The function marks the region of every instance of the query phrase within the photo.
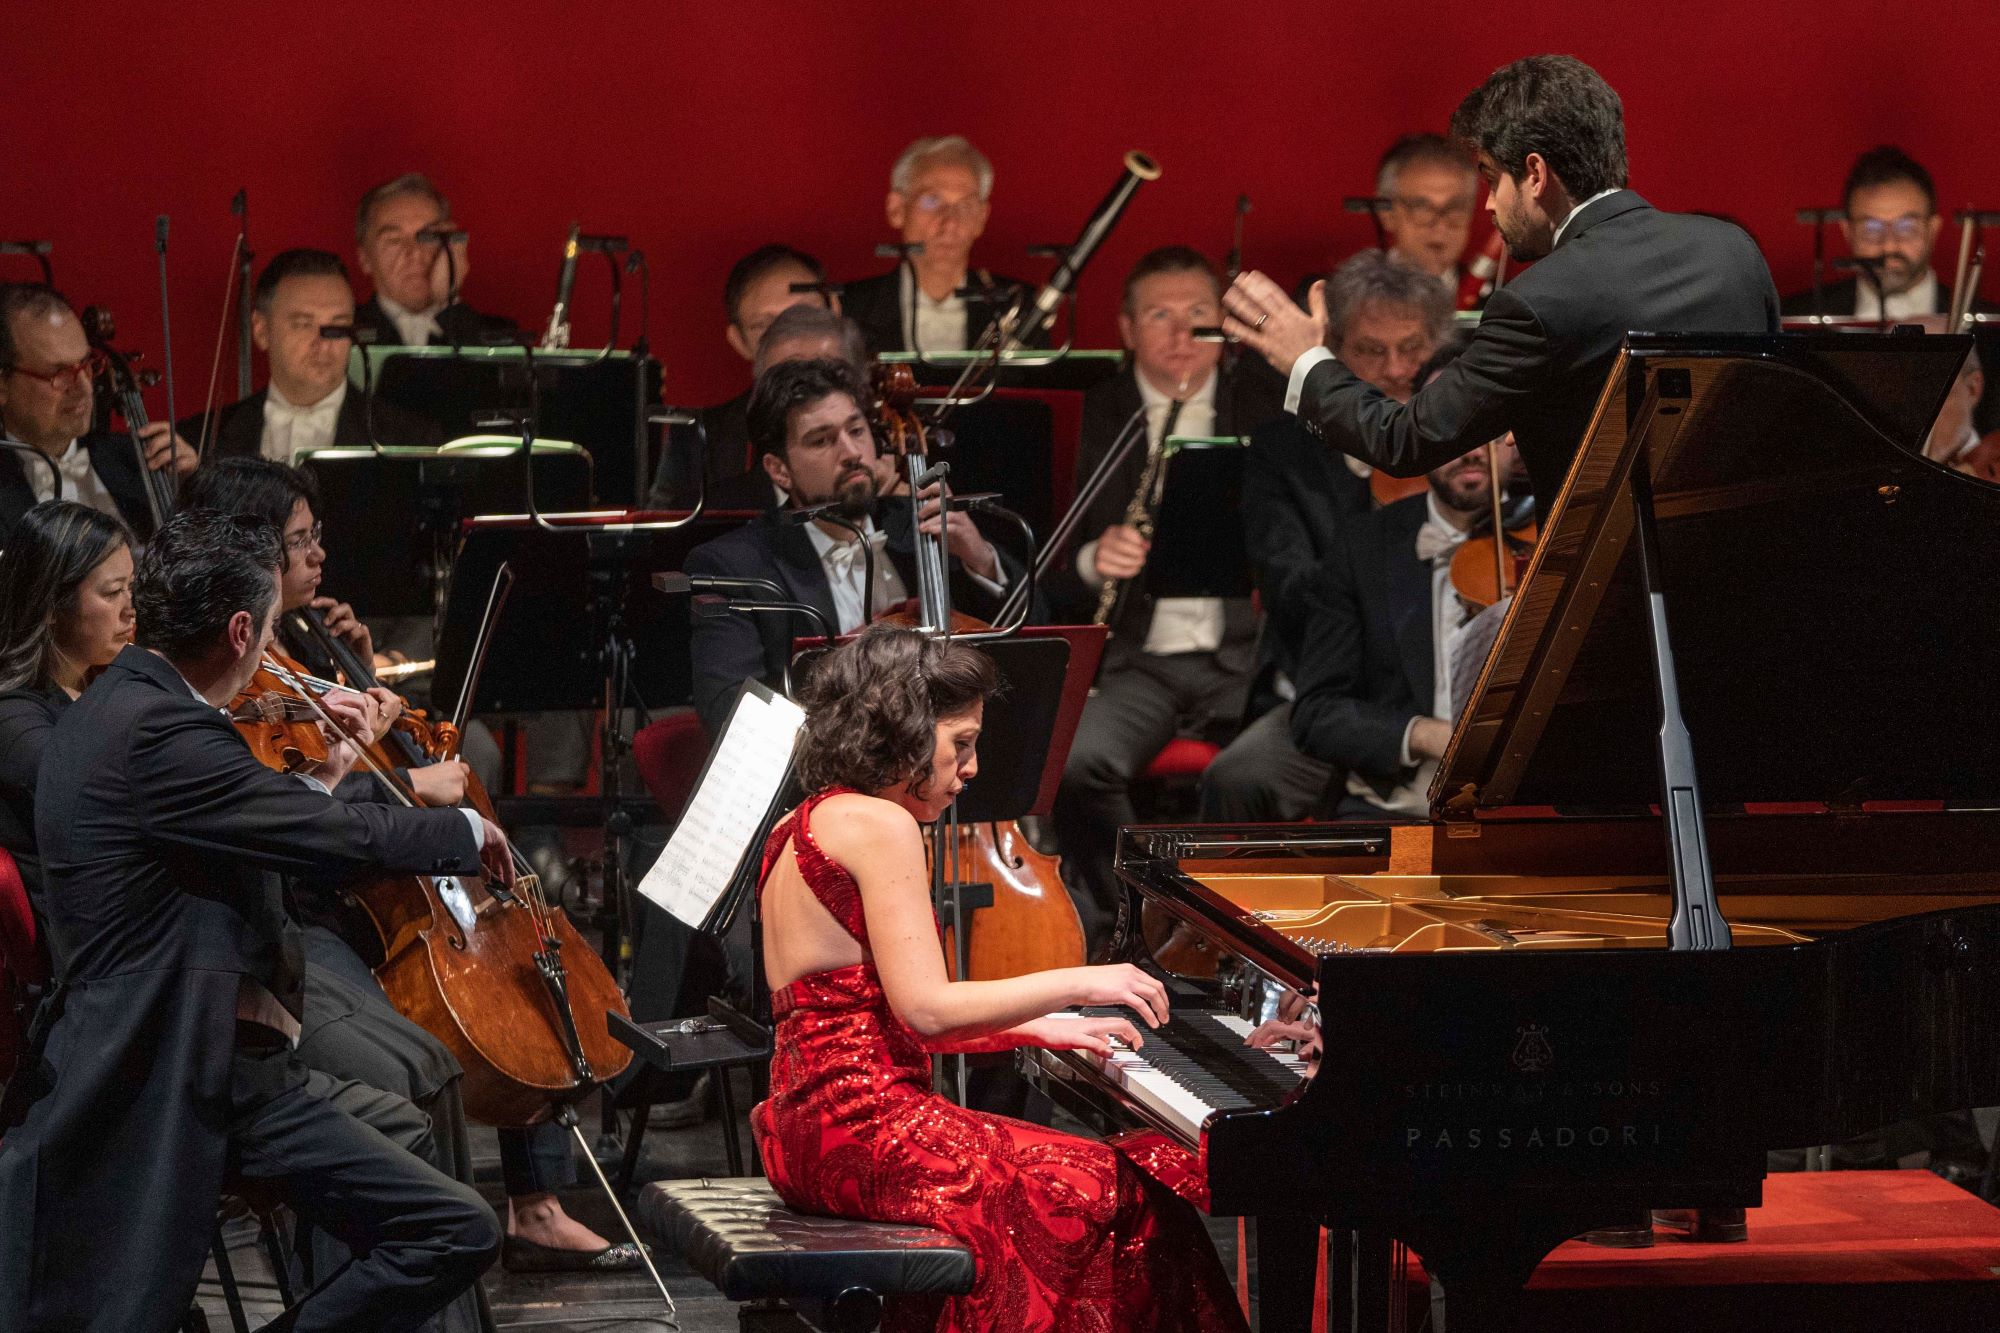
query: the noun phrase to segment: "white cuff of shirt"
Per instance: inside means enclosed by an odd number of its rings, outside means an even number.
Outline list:
[[[484,821],[482,815],[476,810],[470,807],[461,806],[456,809],[464,816],[472,833],[476,848],[483,851],[484,837]]]
[[[1076,567],[1078,575],[1087,586],[1100,587],[1106,580],[1098,573],[1095,559],[1099,543],[1097,539],[1093,539],[1079,548],[1076,558]]]
[[[1295,362],[1290,372],[1284,406],[1284,410],[1289,413],[1297,413],[1305,380],[1312,369],[1327,361],[1335,359],[1333,353],[1325,347],[1314,347],[1301,355]]]
[[[1413,716],[1406,724],[1401,743],[1399,759],[1402,767],[1406,769],[1416,767],[1417,761],[1411,750],[1411,740],[1415,722],[1420,718]]]
[[[325,783],[313,775],[302,772],[294,772],[292,775],[313,791],[323,795],[331,796],[332,792]]]
[[[1007,569],[1004,562],[1000,561],[996,553],[995,560],[997,579],[989,579],[972,571],[968,568],[965,572],[975,585],[990,596],[996,596],[1004,593],[1007,587]]]

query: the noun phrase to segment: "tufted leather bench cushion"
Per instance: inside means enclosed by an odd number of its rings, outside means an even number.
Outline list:
[[[638,1200],[638,1222],[674,1248],[727,1298],[738,1302],[770,1297],[828,1299],[859,1286],[880,1294],[926,1292],[965,1293],[974,1285],[975,1267],[971,1252],[948,1234],[921,1226],[857,1221],[799,1213],[785,1206],[763,1177],[659,1181],[645,1186]]]

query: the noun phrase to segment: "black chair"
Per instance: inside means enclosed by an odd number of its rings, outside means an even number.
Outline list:
[[[879,1327],[883,1297],[901,1294],[964,1294],[974,1285],[975,1267],[972,1252],[949,1234],[921,1226],[863,1222],[805,1214],[787,1208],[763,1178],[657,1181],[639,1192],[636,1219],[662,1243],[670,1245],[729,1300],[748,1303],[738,1317],[746,1333],[787,1312],[824,1333],[866,1333]]]

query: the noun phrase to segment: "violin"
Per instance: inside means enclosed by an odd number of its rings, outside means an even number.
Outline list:
[[[1500,440],[1486,446],[1485,459],[1489,484],[1489,509],[1482,517],[1483,528],[1476,528],[1454,551],[1449,571],[1451,584],[1470,614],[1477,614],[1511,595],[1522,581],[1539,535],[1532,495],[1524,496],[1509,509],[1505,501],[1505,480],[1499,472]]]
[[[370,918],[383,952],[374,972],[395,1009],[442,1041],[464,1069],[463,1096],[468,1115],[501,1128],[539,1123],[625,1069],[633,1053],[610,1036],[603,1014],[629,1012],[608,971],[559,906],[547,900],[534,869],[515,851],[513,885],[504,887],[477,877],[387,875],[347,887],[347,896]],[[337,733],[338,727],[314,696],[334,683],[313,679],[296,663],[274,652],[229,710],[246,739],[269,766],[281,768],[287,743],[295,743],[306,763],[313,763],[299,717],[302,708]],[[383,736],[357,747],[364,767],[384,783],[402,805],[424,804],[395,773],[396,768],[442,761],[456,751],[456,730],[407,713]],[[350,689],[372,688],[373,672],[327,632],[310,608],[299,613],[337,650],[333,656]],[[468,800],[490,821],[492,806],[475,778],[468,777]]]
[[[977,882],[993,886],[993,903],[968,914],[966,979],[996,979],[1085,963],[1085,944],[1080,918],[1060,875],[1058,859],[1035,850],[1014,820],[961,824],[952,819],[948,837],[933,842],[933,856],[941,858],[945,873],[958,884]],[[880,436],[902,461],[914,509],[922,508],[920,477],[928,470],[925,427],[915,413],[916,383],[908,365],[878,365],[872,378],[874,415]],[[990,628],[983,621],[950,608],[943,525],[935,540],[917,533],[917,609],[884,616],[930,633],[971,633]],[[955,978],[958,971],[955,932],[948,923],[944,931],[947,966]]]

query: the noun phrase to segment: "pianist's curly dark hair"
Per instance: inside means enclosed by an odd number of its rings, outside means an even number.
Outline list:
[[[1572,56],[1542,55],[1520,59],[1496,71],[1464,99],[1452,117],[1453,135],[1491,157],[1508,176],[1518,179],[1525,173],[1527,154],[1538,153],[1558,177],[1573,202],[1579,203],[1602,191],[1626,186],[1628,168],[1622,104],[1617,94],[1594,69]]]
[[[797,779],[808,793],[836,785],[871,794],[903,782],[914,795],[929,775],[938,720],[959,716],[997,691],[999,680],[991,658],[978,650],[950,640],[936,640],[911,630],[877,624],[824,656],[814,667],[798,698],[807,713],[797,760]]]

